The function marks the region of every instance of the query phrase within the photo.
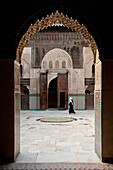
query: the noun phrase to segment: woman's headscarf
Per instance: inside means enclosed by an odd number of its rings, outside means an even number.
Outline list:
[[[69,98],[70,102],[72,102],[72,97]]]

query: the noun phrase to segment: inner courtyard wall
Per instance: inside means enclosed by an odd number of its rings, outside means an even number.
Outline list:
[[[48,72],[48,86],[49,88],[49,84],[52,79],[57,77],[58,72],[68,71],[68,98],[72,97],[74,101],[74,108],[77,109],[85,109],[85,90],[88,86],[85,85],[85,78],[92,78],[93,55],[90,47],[88,47],[83,38],[80,36],[73,37],[74,34],[60,33],[59,36],[54,37],[56,36],[55,35],[50,39],[50,33],[49,34],[45,33],[41,34],[37,33],[39,34],[34,35],[28,43],[23,52],[21,64],[22,64],[24,72],[23,73],[23,77],[28,77],[30,78],[29,99],[29,109],[34,110],[40,109],[40,82],[39,84],[40,73],[47,70]],[[53,56],[47,56],[50,58],[44,59],[47,54],[50,51],[57,48],[67,53],[70,57],[66,57],[59,54],[59,57],[56,53],[56,59],[54,54],[53,52]],[[62,68],[62,61],[66,61],[66,65],[65,68]],[[49,61],[52,61],[52,68],[50,68]],[[59,61],[59,65],[57,66],[55,62],[56,60]],[[77,46],[79,50],[79,55],[77,52]],[[49,43],[49,45],[47,40],[51,40]],[[68,34],[67,39],[66,38],[66,34]],[[62,35],[61,40],[60,37],[61,35]],[[47,34],[48,36],[49,38],[47,38]],[[77,57],[78,54],[78,59]],[[65,37],[65,41],[64,40]]]
[[[31,47],[25,47],[23,50],[23,52],[21,58],[21,64],[23,68],[22,69],[22,78],[29,78],[30,76],[31,62]]]

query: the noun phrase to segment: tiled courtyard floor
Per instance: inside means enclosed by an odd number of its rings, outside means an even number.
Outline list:
[[[52,111],[46,110],[48,111],[21,111],[21,152],[16,161],[16,163],[39,163],[46,162],[44,163],[53,162],[68,162],[73,163],[71,162],[77,163],[81,162],[86,163],[84,162],[95,163],[101,163],[101,162],[98,158],[95,153],[94,142],[95,138],[94,137],[94,111],[77,111],[75,115],[73,114],[68,114],[68,111]],[[67,123],[46,123],[39,121],[35,120],[43,117],[70,117],[77,118],[77,121],[75,121]],[[83,118],[83,120],[80,119]]]

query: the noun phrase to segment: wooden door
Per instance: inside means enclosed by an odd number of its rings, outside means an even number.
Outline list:
[[[94,94],[86,94],[86,109],[93,110],[94,110]]]
[[[47,108],[47,73],[40,73],[40,109],[42,110],[46,110]]]
[[[57,78],[53,79],[49,84],[48,93],[48,108],[57,108]]]
[[[58,108],[61,109],[68,109],[68,73],[58,73]]]
[[[64,92],[60,92],[60,108],[65,108],[65,90]]]
[[[21,110],[29,110],[29,95],[23,94],[21,94]]]

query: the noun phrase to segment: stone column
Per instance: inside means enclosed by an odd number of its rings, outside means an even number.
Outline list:
[[[14,66],[14,160],[16,160],[16,158],[20,152],[20,104],[21,106],[20,100],[21,102],[20,93],[20,65],[15,59]]]
[[[113,60],[103,60],[102,63],[102,161],[106,162],[110,162],[113,163]]]
[[[84,69],[78,69],[78,74],[76,83],[78,84],[77,87],[77,93],[78,93],[76,97],[77,97],[77,103],[78,109],[83,110],[85,109],[85,96],[84,81]],[[76,108],[76,105],[75,106]]]
[[[102,160],[102,132],[101,134],[102,128],[102,96],[101,98],[102,94],[102,73],[101,75],[102,71],[102,64],[98,57],[98,55],[96,60],[95,67],[95,89],[94,93],[95,107],[95,151],[100,159]]]
[[[97,56],[95,67],[95,150],[97,154],[102,161],[103,162],[108,162],[113,163],[113,60],[104,60],[103,58],[102,62],[100,61],[98,57]]]
[[[19,85],[19,64],[11,59],[4,59],[0,60],[0,85],[1,89],[0,94],[0,162],[13,162],[18,154],[19,154],[20,146],[20,108]],[[15,77],[15,82],[14,79],[14,75]]]
[[[30,89],[29,100],[30,104],[29,102],[30,106],[30,110],[37,110],[38,108],[38,103],[37,99],[38,101],[37,96],[38,98],[37,93],[37,79],[35,78],[30,78]]]

